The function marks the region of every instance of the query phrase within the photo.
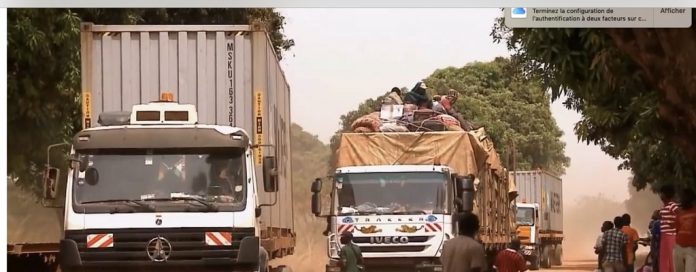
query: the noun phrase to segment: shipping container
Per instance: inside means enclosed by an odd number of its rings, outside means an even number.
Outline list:
[[[82,120],[83,128],[98,126],[99,113],[111,111],[130,111],[132,106],[158,100],[162,92],[173,92],[176,102],[196,105],[199,124],[234,126],[246,130],[255,145],[263,145],[255,149],[256,172],[261,173],[262,156],[274,155],[277,159],[279,187],[276,200],[274,194],[259,190],[258,194],[261,204],[275,204],[262,207],[261,223],[262,227],[261,234],[262,244],[275,256],[291,253],[294,245],[293,211],[290,154],[290,89],[272,44],[266,33],[245,25],[97,25],[86,23],[82,25]],[[258,174],[259,188],[263,188],[263,176]]]
[[[540,231],[544,231],[563,232],[563,201],[562,180],[549,172],[540,170],[532,171],[517,171],[513,173],[519,197],[517,203],[535,203],[539,204],[539,209]]]

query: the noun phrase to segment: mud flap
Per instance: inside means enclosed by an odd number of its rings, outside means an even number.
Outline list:
[[[259,239],[258,237],[246,237],[241,240],[240,246],[239,253],[237,257],[237,261],[238,263],[254,265],[258,265],[260,260],[260,251],[261,249]]]
[[[59,249],[58,261],[62,270],[68,270],[69,268],[78,266],[82,265],[81,258],[78,249],[77,243],[73,240],[68,239],[60,240]]]

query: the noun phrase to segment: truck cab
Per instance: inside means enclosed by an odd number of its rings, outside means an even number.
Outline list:
[[[348,232],[353,234],[353,242],[361,248],[366,267],[390,268],[408,272],[414,268],[418,271],[441,271],[439,260],[444,242],[453,237],[456,233],[452,216],[458,208],[454,203],[456,187],[455,180],[461,180],[451,173],[449,167],[432,165],[386,165],[382,166],[355,166],[338,168],[331,183],[330,202],[330,213],[326,215],[329,226],[329,230],[327,239],[330,262],[325,271],[341,271],[338,265],[341,234]],[[314,215],[321,216],[319,195],[321,188],[321,180],[316,180],[312,187],[313,194],[312,204]]]
[[[540,266],[539,242],[538,227],[539,205],[535,203],[516,203],[516,213],[517,235],[522,245],[521,250],[529,266],[533,269],[538,269]]]
[[[131,112],[103,112],[99,118],[100,126],[83,130],[74,137],[71,146],[64,207],[64,238],[60,241],[59,258],[63,270],[71,271],[92,268],[145,268],[149,270],[164,268],[224,269],[228,271],[257,271],[259,267],[259,204],[251,141],[246,131],[236,127],[198,124],[195,106],[175,103],[165,93],[162,100],[133,107]],[[274,164],[272,157],[264,159],[264,189],[272,191],[277,187],[272,168]],[[54,172],[49,164],[47,173]]]

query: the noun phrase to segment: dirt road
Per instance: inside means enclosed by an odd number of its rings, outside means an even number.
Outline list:
[[[596,267],[596,260],[579,260],[571,261],[565,260],[562,266],[554,267],[550,269],[543,269],[538,271],[549,272],[559,272],[582,271],[593,271]]]

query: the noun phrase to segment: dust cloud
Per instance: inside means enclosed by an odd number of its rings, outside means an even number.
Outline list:
[[[659,197],[652,192],[649,188],[639,191],[632,187],[629,182],[628,188],[629,198],[625,200],[617,200],[602,194],[591,196],[580,196],[572,203],[566,203],[564,211],[564,226],[565,238],[563,250],[565,259],[572,260],[579,260],[592,259],[596,258],[593,249],[596,240],[600,232],[600,228],[603,221],[613,221],[614,217],[627,213],[631,214],[632,220],[632,227],[636,229],[641,237],[647,237],[647,227],[649,223],[652,212],[660,207],[660,202]],[[647,248],[639,247],[638,253],[646,254]]]

